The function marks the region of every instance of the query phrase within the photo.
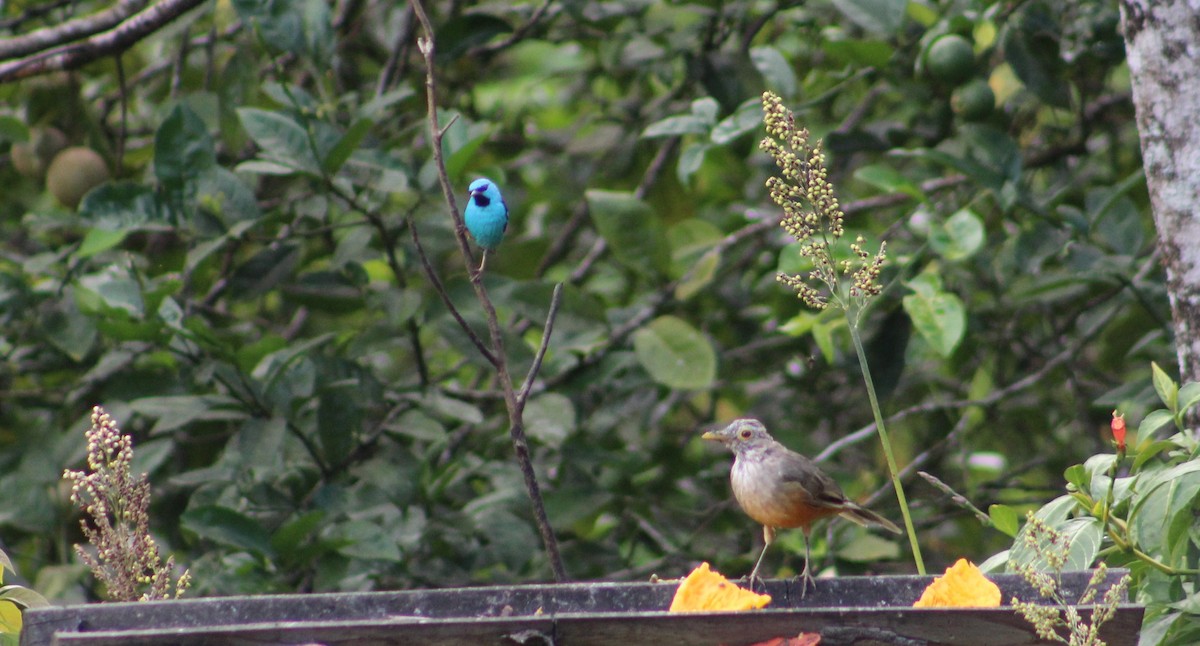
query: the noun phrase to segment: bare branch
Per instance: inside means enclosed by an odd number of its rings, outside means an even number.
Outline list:
[[[549,310],[544,328],[541,342],[526,378],[517,396],[518,406],[523,407],[539,371],[549,344],[553,329],[554,322],[560,305],[563,284],[559,282],[554,289]]]
[[[37,52],[78,40],[111,28],[119,24],[145,7],[149,0],[119,0],[111,8],[83,17],[71,20],[49,27],[38,29],[22,35],[0,41],[0,60],[7,60]]]
[[[74,43],[36,52],[29,56],[0,64],[0,83],[50,72],[75,69],[103,57],[121,52],[191,10],[203,4],[206,0],[162,0],[110,29]]]

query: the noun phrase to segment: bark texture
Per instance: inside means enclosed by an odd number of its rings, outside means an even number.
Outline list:
[[[1121,11],[1145,172],[1163,262],[1166,269],[1180,371],[1182,381],[1200,380],[1200,17],[1195,0],[1121,0]]]

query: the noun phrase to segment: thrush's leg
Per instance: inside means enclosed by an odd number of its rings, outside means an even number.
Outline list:
[[[758,572],[767,550],[774,540],[775,536],[775,532],[774,528],[767,526],[763,526],[764,546],[762,551],[749,577],[749,583],[752,591],[756,580],[762,583],[765,590],[765,583],[762,579],[758,577]]]
[[[482,249],[482,255],[480,264],[475,273],[480,274],[483,272],[485,266],[487,255],[487,249]]]
[[[811,537],[809,528],[803,528],[803,533],[805,540],[805,565],[803,570],[799,577],[801,586],[800,593],[802,599],[805,595],[807,590],[810,585],[815,589],[815,580],[810,572],[811,554]]]

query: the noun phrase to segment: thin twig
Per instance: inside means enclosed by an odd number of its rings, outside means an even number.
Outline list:
[[[551,338],[553,327],[561,301],[563,283],[559,282],[555,285],[540,344],[534,359],[523,384],[517,396],[518,405],[523,408],[535,380],[536,376],[539,372]]]
[[[539,22],[551,4],[551,0],[543,0],[542,4],[538,7],[526,22],[512,32],[505,38],[494,43],[477,46],[468,50],[464,58],[471,59],[483,53],[493,53],[509,47],[518,42]]]
[[[496,365],[497,359],[466,321],[462,315],[454,305],[426,254],[420,241],[419,232],[410,214],[409,219],[409,230],[419,258],[428,277],[435,290],[439,295],[449,311],[477,349],[492,366]]]

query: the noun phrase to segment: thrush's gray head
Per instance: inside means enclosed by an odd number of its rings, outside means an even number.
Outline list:
[[[718,441],[739,456],[749,452],[761,451],[775,444],[774,440],[769,434],[761,422],[750,417],[736,420],[721,430],[707,432],[702,435],[702,439]]]

